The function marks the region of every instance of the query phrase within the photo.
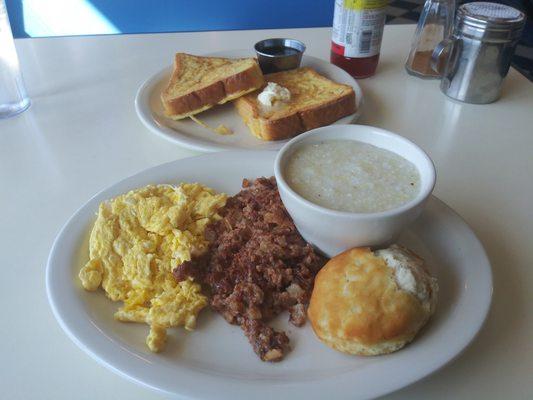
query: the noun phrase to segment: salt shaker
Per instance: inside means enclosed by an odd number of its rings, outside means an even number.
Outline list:
[[[423,78],[438,78],[439,74],[432,69],[430,64],[433,51],[440,42],[449,37],[453,26],[455,6],[455,0],[426,0],[412,41],[410,52],[405,65],[407,72],[412,75]]]
[[[437,46],[432,57],[432,67],[442,75],[440,88],[443,93],[453,99],[469,103],[484,104],[496,101],[500,97],[501,85],[508,72],[514,50],[525,24],[525,15],[518,10],[502,4],[487,2],[476,2],[465,4],[459,7],[452,36]]]

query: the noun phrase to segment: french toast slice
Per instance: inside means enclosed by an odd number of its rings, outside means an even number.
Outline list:
[[[176,120],[182,119],[201,112],[210,108],[217,104],[221,104],[241,96],[258,88],[264,83],[263,75],[256,60],[252,58],[234,59],[196,56],[184,53],[175,54],[174,69],[168,84],[161,94],[161,98],[165,113],[169,117]]]
[[[337,83],[319,74],[313,69],[306,67],[265,75],[266,82],[274,82],[288,89],[291,94],[291,99],[287,102],[268,109],[258,102],[257,97],[262,88],[239,98],[234,101],[235,107],[247,126],[256,137],[268,141],[286,139],[311,129],[330,124],[345,116],[352,114],[356,111],[355,93],[351,86]]]

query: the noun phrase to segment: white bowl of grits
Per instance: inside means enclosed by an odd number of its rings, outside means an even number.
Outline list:
[[[433,162],[421,148],[401,136],[379,128],[361,125],[335,125],[315,129],[291,139],[278,153],[275,163],[275,173],[281,198],[285,206],[305,240],[330,257],[350,248],[364,246],[376,247],[385,246],[395,241],[403,229],[419,216],[434,187],[436,176]]]

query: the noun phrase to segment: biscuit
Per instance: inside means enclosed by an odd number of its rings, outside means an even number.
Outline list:
[[[353,248],[333,258],[321,269],[316,278],[308,310],[308,315],[314,331],[320,340],[329,346],[343,352],[359,355],[377,355],[390,353],[399,350],[413,339],[417,333],[426,323],[435,310],[437,292],[438,288],[436,280],[429,275],[425,268],[423,260],[408,250],[395,244],[387,249],[372,252],[369,248]]]

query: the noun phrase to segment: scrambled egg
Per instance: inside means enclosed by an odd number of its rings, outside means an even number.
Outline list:
[[[94,291],[101,286],[111,300],[124,302],[115,314],[115,320],[146,323],[151,327],[146,343],[153,352],[163,350],[166,339],[166,328],[183,326],[188,330],[194,329],[197,315],[207,304],[207,298],[202,294],[200,285],[190,279],[179,283],[174,280],[172,270],[181,263],[207,251],[207,242],[204,238],[204,229],[209,222],[221,218],[216,212],[225,205],[227,197],[199,184],[182,184],[178,187],[167,185],[152,185],[137,189],[100,204],[97,218],[90,237],[90,261],[80,270],[79,277],[85,290]]]

